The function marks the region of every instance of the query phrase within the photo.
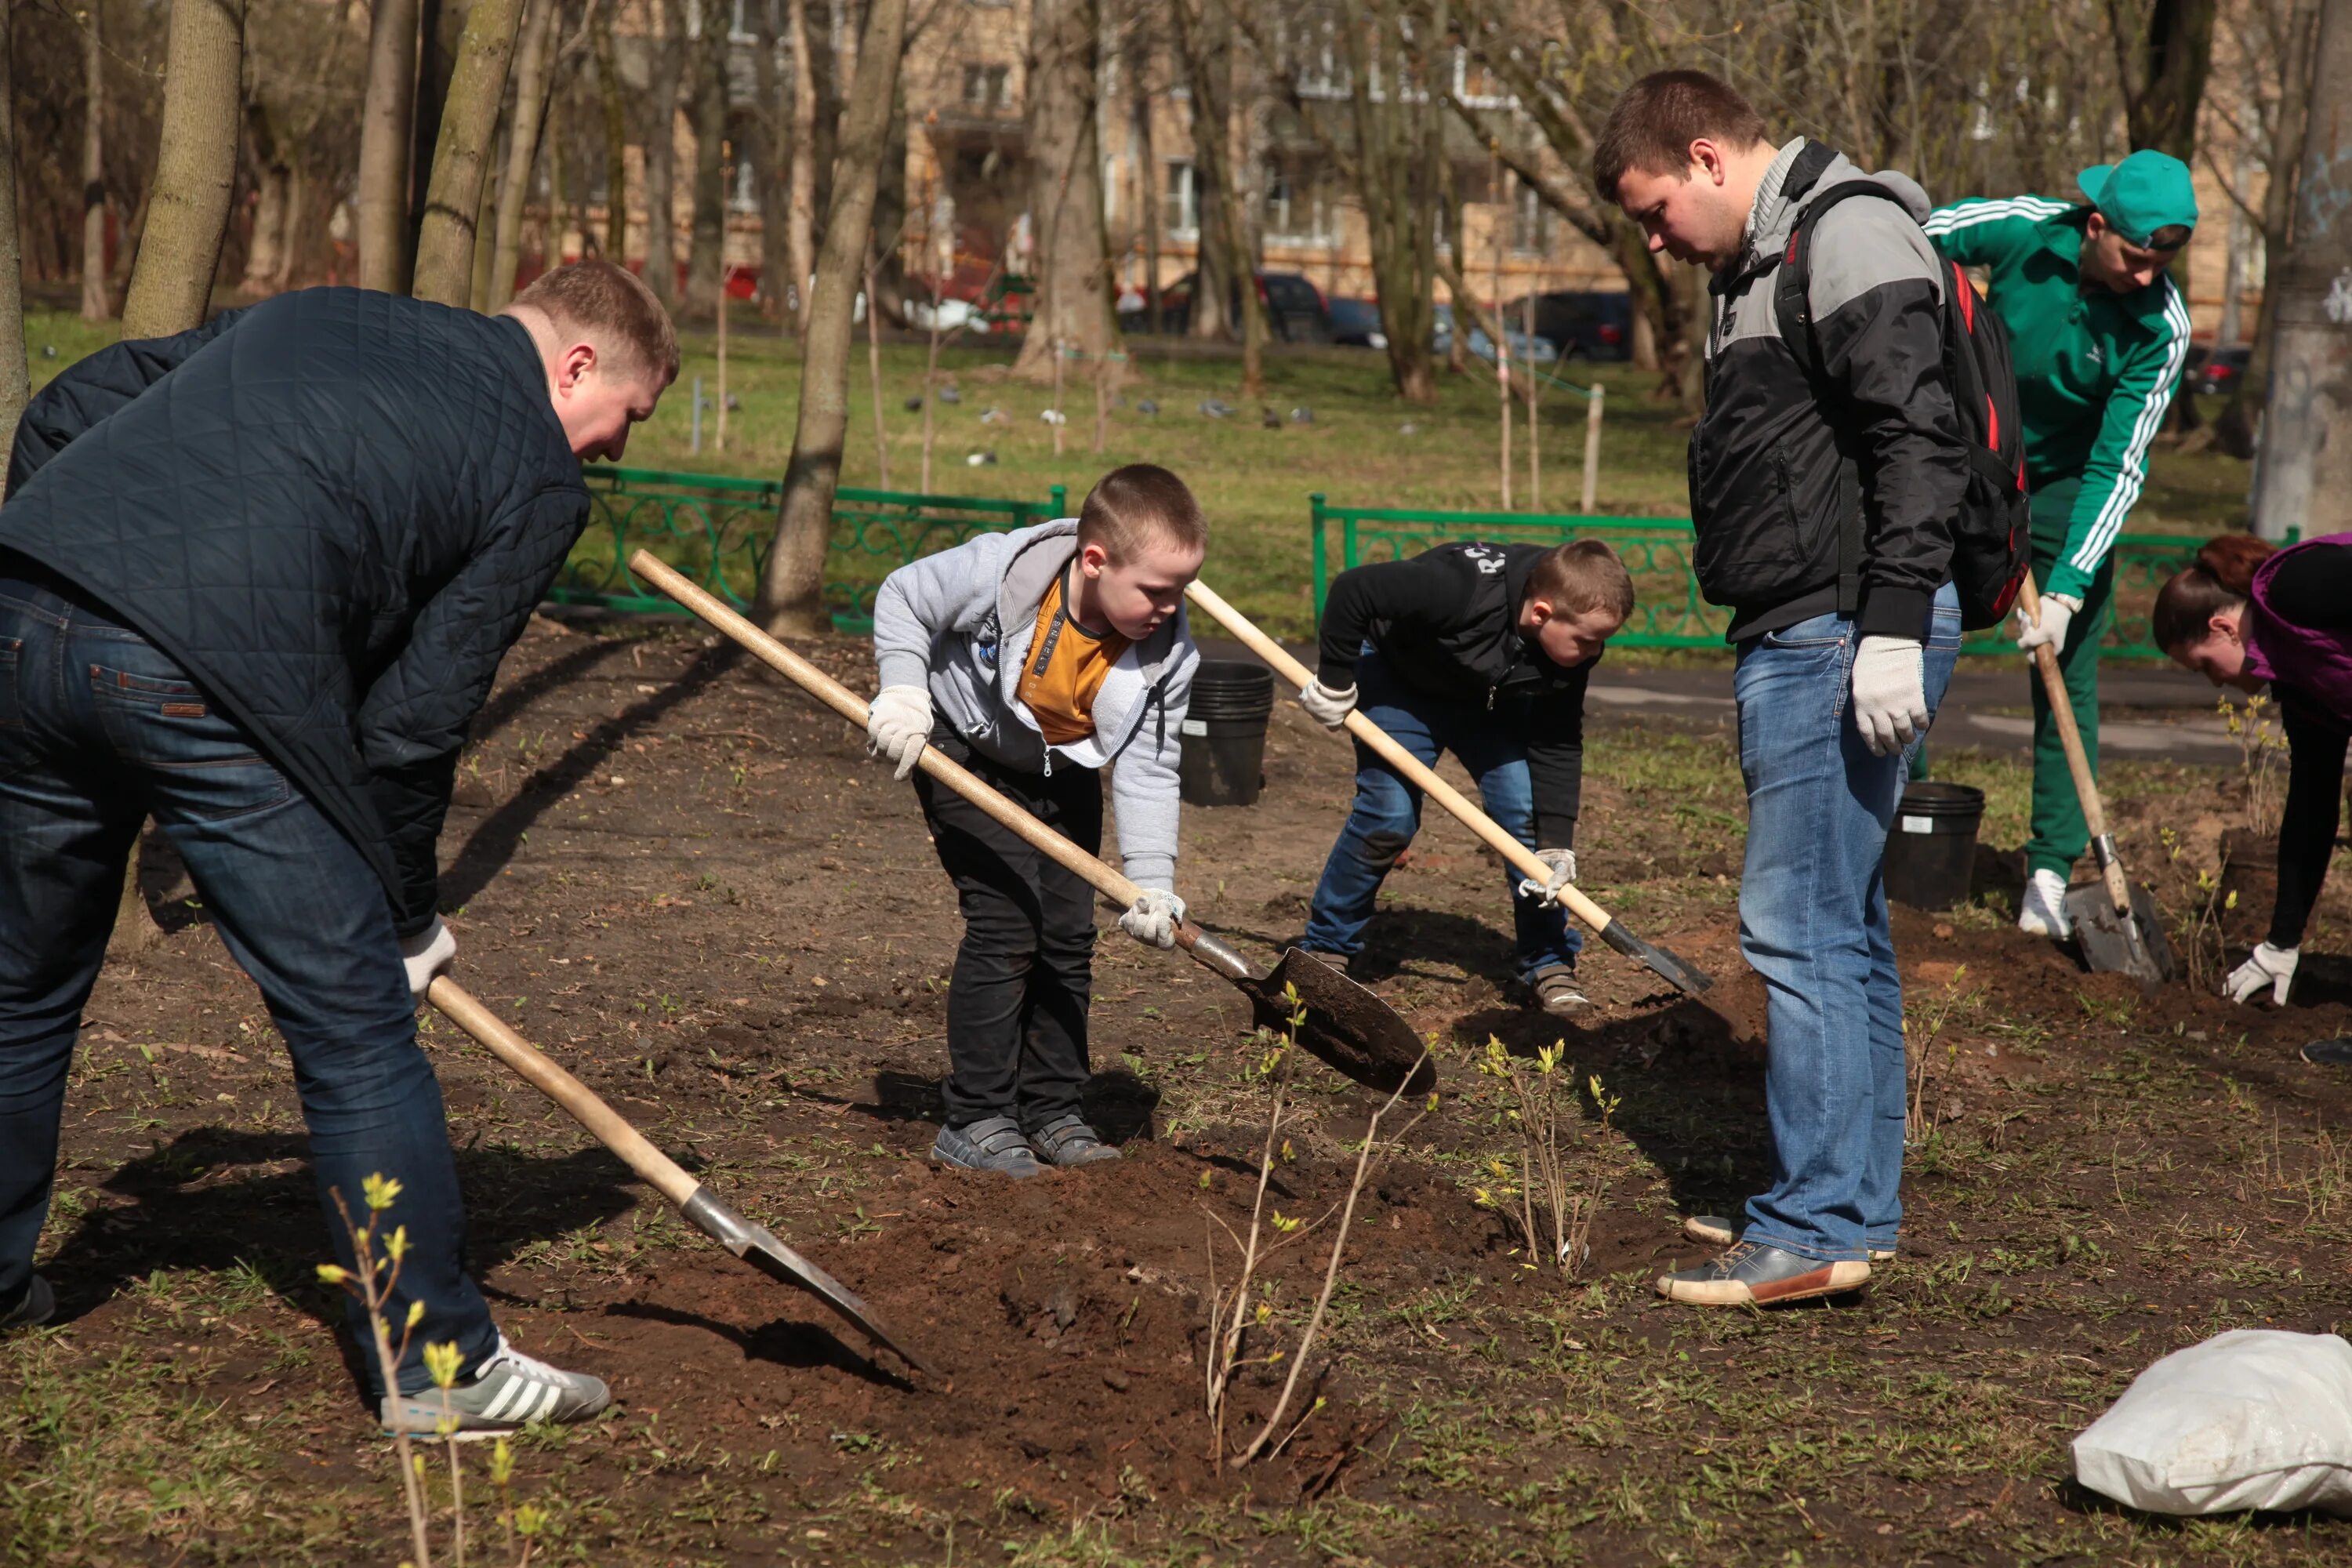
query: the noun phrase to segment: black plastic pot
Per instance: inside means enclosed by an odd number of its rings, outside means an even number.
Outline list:
[[[1180,794],[1185,803],[1205,806],[1254,805],[1262,792],[1265,742],[1274,699],[1273,671],[1253,661],[1204,660],[1195,673],[1188,713],[1181,727]]]
[[[1926,910],[1942,910],[1965,900],[1969,894],[1978,835],[1984,805],[1983,792],[1969,785],[1922,781],[1908,784],[1901,798],[1885,858],[1885,888],[1889,900]]]

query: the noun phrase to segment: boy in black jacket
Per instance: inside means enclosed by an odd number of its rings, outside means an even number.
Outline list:
[[[1364,564],[1335,579],[1323,613],[1318,678],[1299,698],[1312,718],[1336,731],[1354,708],[1430,765],[1450,750],[1475,778],[1486,813],[1553,867],[1547,884],[1511,877],[1517,978],[1545,1010],[1565,1015],[1587,1005],[1573,977],[1581,934],[1570,930],[1557,895],[1576,875],[1573,838],[1580,788],[1582,704],[1591,666],[1633,607],[1632,581],[1612,548],[1595,540],[1556,546],[1467,542],[1443,545],[1412,560]],[[1423,793],[1359,742],[1357,797],[1315,893],[1302,947],[1344,963],[1360,952],[1381,884],[1418,828]]]

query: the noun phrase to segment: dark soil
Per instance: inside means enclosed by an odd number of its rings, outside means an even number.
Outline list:
[[[1509,995],[1501,868],[1436,815],[1398,870],[1361,974],[1441,1048],[1443,1101],[1376,1170],[1350,1230],[1344,1282],[1274,1459],[1239,1471],[1214,1462],[1202,1399],[1210,1269],[1229,1282],[1265,1125],[1246,1000],[1211,973],[1106,933],[1097,954],[1093,1116],[1127,1158],[1020,1184],[930,1168],[946,980],[960,927],[908,791],[869,764],[849,727],[688,631],[631,637],[539,624],[514,654],[483,721],[444,841],[444,900],[461,944],[458,978],[715,1187],[858,1291],[945,1374],[913,1376],[819,1306],[697,1238],[613,1159],[442,1020],[430,1030],[472,1209],[471,1251],[507,1331],[523,1348],[610,1379],[620,1410],[594,1430],[524,1454],[519,1485],[564,1500],[562,1549],[598,1561],[938,1560],[947,1532],[1053,1556],[1080,1526],[1152,1554],[1281,1560],[1738,1559],[2109,1560],[2136,1551],[2131,1527],[2068,1489],[2063,1441],[2161,1351],[2250,1321],[2320,1330],[2342,1310],[2344,1214],[2321,1189],[2339,1081],[2293,1058],[2294,1045],[2352,1023],[2352,964],[2309,956],[2299,1004],[2282,1016],[2174,986],[2150,1000],[1984,912],[1897,915],[1915,1030],[1947,998],[1921,1108],[1937,1131],[1914,1159],[1904,1261],[1859,1300],[1769,1317],[1675,1313],[1646,1294],[1652,1274],[1696,1257],[1676,1217],[1733,1205],[1765,1178],[1760,989],[1736,953],[1737,828],[1693,826],[1693,802],[1737,813],[1731,759],[1702,734],[1687,778],[1606,766],[1648,740],[1624,721],[1596,721],[1582,849],[1588,889],[1719,981],[1706,1007],[1601,949],[1584,966],[1594,1018],[1569,1028]],[[175,934],[110,965],[90,1006],[49,1245],[73,1365],[171,1343],[223,1416],[259,1426],[286,1493],[373,1509],[371,1562],[402,1552],[390,1474],[326,1326],[341,1320],[310,1268],[324,1252],[286,1063],[252,988],[162,871],[149,888]],[[1182,888],[1203,923],[1265,960],[1295,933],[1349,787],[1346,752],[1285,710],[1272,736],[1259,806],[1186,815]],[[1505,1218],[1473,1195],[1517,1144],[1474,1056],[1491,1036],[1522,1054],[1556,1040],[1625,1101],[1605,1133],[1586,1094],[1571,1128],[1605,1194],[1580,1280],[1530,1268]],[[1271,1206],[1320,1226],[1275,1255],[1269,1343],[1295,1346],[1376,1099],[1305,1058]],[[108,1535],[95,1556],[340,1560],[247,1517]],[[237,1312],[141,1281],[224,1276],[246,1262],[268,1289]],[[1255,1434],[1289,1367],[1246,1371],[1226,1441]],[[1827,1446],[1797,1477],[1742,1482],[1786,1442]],[[868,652],[840,640],[814,651],[854,687],[871,686]],[[19,1428],[0,1460],[37,1473],[61,1454]],[[2186,796],[2124,800],[2127,837]],[[1356,1532],[1326,1552],[1299,1521]],[[2248,1139],[2288,1149],[2254,1171]]]

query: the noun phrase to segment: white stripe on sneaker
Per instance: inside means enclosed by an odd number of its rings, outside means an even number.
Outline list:
[[[510,1406],[520,1404],[515,1397],[520,1394],[525,1394],[529,1386],[522,1378],[509,1373],[507,1382],[482,1413],[482,1419],[486,1421],[499,1421],[507,1419],[507,1413]]]
[[[523,1423],[543,1419],[551,1415],[559,1403],[562,1390],[559,1385],[551,1384],[544,1388],[543,1397],[537,1402],[537,1407],[522,1419]]]

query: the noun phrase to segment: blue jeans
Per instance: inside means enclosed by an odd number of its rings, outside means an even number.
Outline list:
[[[0,1304],[22,1298],[49,1205],[68,1072],[81,1016],[108,945],[130,850],[143,819],[152,815],[180,853],[228,952],[257,984],[291,1058],[335,1258],[348,1268],[354,1259],[332,1194],[363,1221],[362,1178],[380,1172],[403,1184],[383,1231],[404,1225],[410,1244],[386,1312],[397,1334],[414,1300],[426,1307],[399,1380],[408,1393],[429,1385],[421,1360],[426,1342],[456,1342],[469,1367],[495,1352],[498,1334],[487,1305],[460,1263],[467,1225],[436,1079],[415,1037],[415,1009],[383,885],[367,860],[169,658],[141,637],[45,585],[0,576]],[[371,1384],[378,1377],[365,1311],[354,1305],[350,1315]]]
[[[1774,1142],[1773,1186],[1748,1205],[1747,1237],[1822,1260],[1855,1260],[1896,1245],[1905,1121],[1906,1079],[1902,997],[1882,876],[1887,833],[1910,768],[1910,753],[1873,757],[1850,715],[1853,624],[1832,614],[1739,644],[1735,685],[1749,822],[1739,907],[1742,954],[1768,988],[1767,1111]],[[1934,602],[1925,658],[1925,695],[1932,716],[1955,668],[1960,634],[1957,595],[1948,585]]]
[[[1429,697],[1404,686],[1376,649],[1366,644],[1358,666],[1359,710],[1423,763],[1434,766],[1443,753],[1451,751],[1475,778],[1486,814],[1530,849],[1538,847],[1530,776],[1525,749],[1511,716]],[[1360,952],[1381,882],[1418,830],[1423,793],[1358,741],[1356,798],[1313,897],[1303,945],[1313,951],[1352,957]],[[1519,871],[1505,868],[1513,905],[1517,976],[1526,982],[1545,968],[1574,965],[1582,934],[1569,928],[1565,911],[1518,893]]]

